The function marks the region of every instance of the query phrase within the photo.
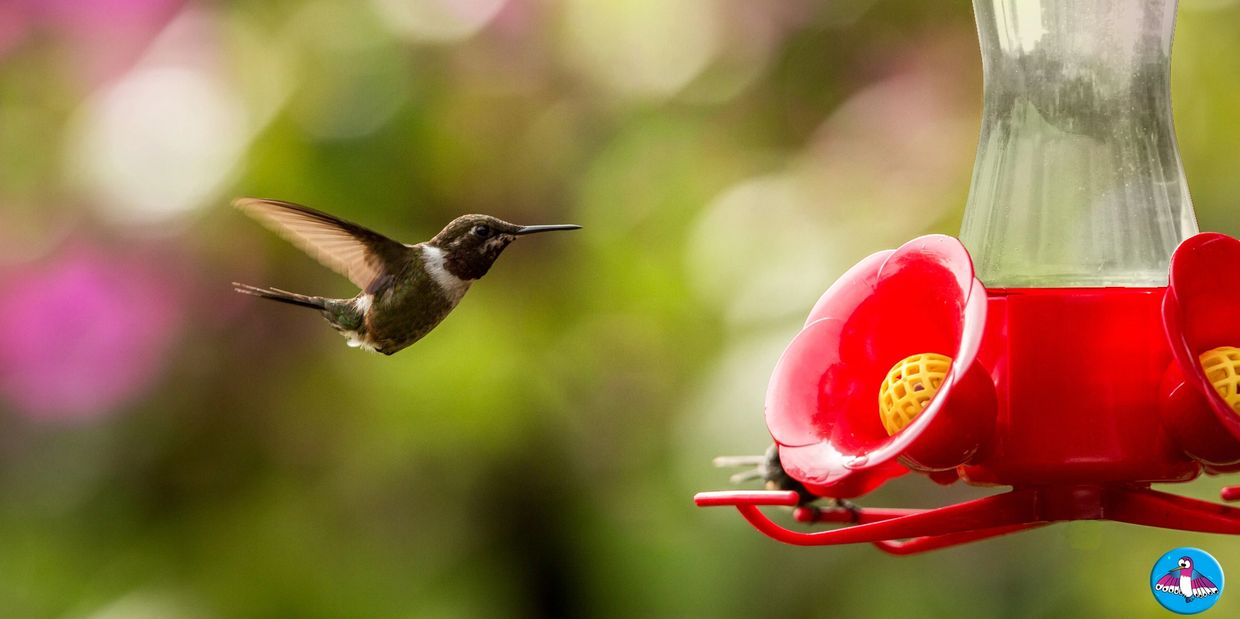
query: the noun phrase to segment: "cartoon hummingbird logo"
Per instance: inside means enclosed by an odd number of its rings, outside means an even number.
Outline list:
[[[1188,556],[1181,556],[1177,563],[1177,567],[1170,570],[1158,580],[1155,586],[1156,590],[1184,597],[1185,604],[1197,599],[1219,594],[1219,589],[1215,584],[1194,568],[1194,561]]]
[[[341,299],[304,295],[273,288],[262,288],[234,283],[237,292],[317,310],[354,347],[390,355],[423,338],[455,308],[473,282],[485,275],[504,249],[519,236],[550,231],[579,229],[578,225],[548,225],[520,226],[486,215],[471,214],[456,218],[428,242],[403,244],[361,226],[304,206],[269,199],[239,198],[232,205],[271,228],[328,267],[347,277],[361,291],[353,298]]]

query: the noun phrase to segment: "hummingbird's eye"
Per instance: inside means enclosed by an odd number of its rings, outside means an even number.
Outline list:
[[[485,225],[475,225],[472,230],[472,234],[480,238],[486,239],[492,236],[492,229]]]

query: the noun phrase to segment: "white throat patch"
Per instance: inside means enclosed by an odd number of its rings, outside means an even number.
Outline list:
[[[440,248],[429,245],[422,246],[424,260],[427,271],[445,293],[455,307],[473,282],[459,278],[451,273],[446,269],[444,252]]]

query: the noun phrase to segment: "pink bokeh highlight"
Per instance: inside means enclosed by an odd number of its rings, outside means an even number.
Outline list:
[[[77,73],[74,77],[84,80],[90,86],[112,79],[129,68],[156,37],[185,5],[183,0],[0,0],[0,57],[16,48],[23,40],[40,40],[34,33],[46,33],[73,56],[72,66]]]
[[[157,266],[130,255],[116,255],[97,248],[74,247],[38,265],[30,265],[0,277],[0,397],[16,411],[36,420],[83,421],[113,412],[138,397],[156,381],[182,322],[182,305],[170,276],[161,272]]]

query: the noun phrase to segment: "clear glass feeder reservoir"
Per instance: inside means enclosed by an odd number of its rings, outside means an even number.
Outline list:
[[[1176,144],[1169,95],[1170,54],[1176,15],[1176,0],[974,0],[984,71],[984,107],[978,152],[960,237],[974,258],[978,277],[989,288],[1068,287],[1165,287],[1170,257],[1180,242],[1198,231]]]

